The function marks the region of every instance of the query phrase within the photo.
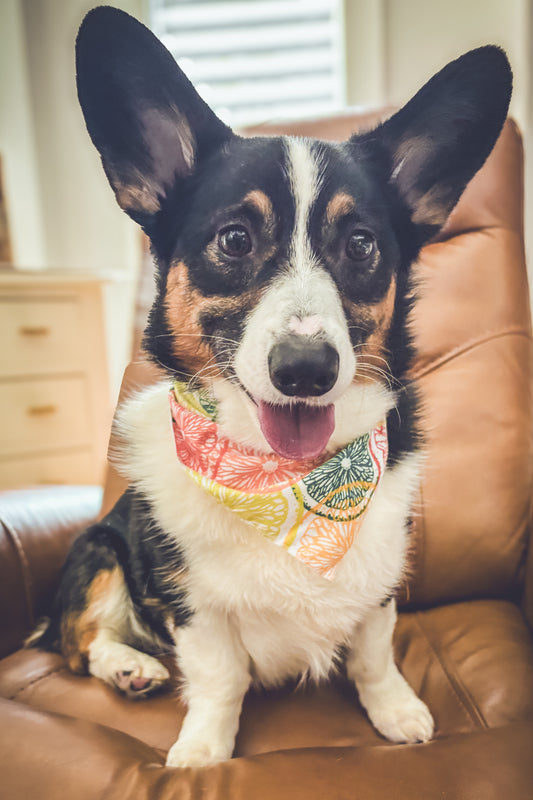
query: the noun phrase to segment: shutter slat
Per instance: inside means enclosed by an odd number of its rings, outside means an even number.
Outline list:
[[[312,102],[292,102],[288,104],[270,105],[262,105],[258,107],[250,107],[243,111],[236,110],[227,116],[224,108],[215,108],[216,112],[221,119],[236,128],[273,121],[295,119],[302,119],[329,114],[338,111],[339,107],[328,99],[316,99]]]
[[[270,0],[270,2],[261,2],[257,0],[243,0],[243,2],[223,2],[219,3],[201,2],[183,4],[178,1],[172,5],[158,9],[154,21],[154,28],[170,31],[174,28],[181,30],[188,29],[198,30],[211,27],[230,26],[234,27],[243,25],[256,24],[264,25],[270,21],[283,22],[290,20],[308,20],[320,16],[328,19],[332,9],[335,10],[337,6],[336,0],[289,0]]]
[[[197,57],[204,54],[208,56],[214,53],[223,53],[270,51],[304,47],[329,45],[331,37],[328,23],[308,23],[306,24],[293,24],[281,26],[266,26],[247,29],[243,28],[232,31],[204,30],[200,32],[188,32],[167,34],[161,37],[164,44],[172,53],[184,56]]]
[[[208,87],[210,91],[204,93],[204,98],[208,102],[230,107],[244,107],[261,103],[267,104],[273,102],[294,101],[303,100],[307,101],[318,96],[327,97],[331,95],[331,77],[314,78],[310,82],[302,84],[301,80],[296,81],[284,80],[273,83],[269,81],[262,81],[258,83],[242,82],[236,86],[231,84],[214,87]]]
[[[312,74],[316,72],[335,69],[336,59],[330,48],[307,49],[293,53],[270,53],[259,56],[254,55],[244,56],[239,54],[217,59],[207,57],[201,59],[179,58],[178,62],[193,82],[198,81],[215,82],[255,78]]]

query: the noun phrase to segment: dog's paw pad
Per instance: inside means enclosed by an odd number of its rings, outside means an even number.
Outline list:
[[[147,690],[151,687],[152,683],[152,678],[138,677],[136,678],[132,678],[130,682],[130,686],[131,690],[135,692],[139,692]]]
[[[157,660],[149,656],[144,656],[144,658],[138,660],[137,664],[128,664],[126,668],[115,671],[114,682],[117,688],[129,697],[134,698],[140,698],[156,691],[169,680],[169,674],[167,669]]]
[[[115,683],[118,689],[128,694],[132,693],[137,694],[145,694],[159,687],[163,681],[159,680],[154,683],[154,679],[151,677],[137,676],[133,675],[131,670],[118,671],[115,675]]]

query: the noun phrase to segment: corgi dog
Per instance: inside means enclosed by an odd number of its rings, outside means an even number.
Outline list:
[[[168,766],[203,766],[231,758],[244,696],[252,684],[273,687],[293,679],[323,681],[342,664],[377,732],[393,742],[425,742],[433,736],[433,717],[395,666],[392,642],[396,616],[395,593],[405,573],[409,517],[422,470],[423,443],[418,432],[418,393],[408,374],[414,353],[408,314],[417,297],[411,274],[420,249],[440,231],[469,181],[488,157],[504,124],[511,93],[511,72],[505,53],[492,45],[473,50],[444,67],[400,110],[377,127],[339,143],[287,136],[243,138],[230,130],[203,101],[162,44],[146,27],[120,10],[101,6],[88,13],[79,31],[76,56],[78,92],[87,127],[119,205],[149,236],[157,272],[157,291],[144,338],[144,349],[169,377],[127,399],[115,421],[121,443],[120,464],[130,486],[111,512],[77,538],[67,558],[53,611],[30,638],[30,645],[61,651],[72,671],[93,675],[132,697],[143,697],[166,684],[170,674],[154,654],[171,649],[177,659],[187,711],[179,737],[168,753]]]

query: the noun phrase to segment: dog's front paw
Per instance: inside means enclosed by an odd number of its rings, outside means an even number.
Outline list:
[[[374,712],[373,723],[378,731],[387,739],[396,743],[421,743],[429,741],[432,737],[434,728],[433,719],[426,705],[415,697],[407,702],[402,702]]]
[[[205,767],[231,758],[233,747],[233,741],[226,745],[221,742],[209,741],[205,739],[183,739],[180,737],[172,747],[167,755],[166,766],[173,767]]]
[[[367,687],[360,695],[361,699],[374,726],[386,739],[396,743],[421,743],[429,741],[432,737],[434,729],[433,719],[425,703],[418,698],[411,688],[406,685],[396,696],[391,696],[389,693]]]

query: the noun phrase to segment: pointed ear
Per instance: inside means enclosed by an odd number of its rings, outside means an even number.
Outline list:
[[[101,6],[94,9],[86,16],[79,30],[76,46],[76,64],[78,95],[90,136],[101,156],[105,172],[114,190],[119,204],[127,213],[144,227],[148,227],[166,195],[178,179],[192,173],[199,159],[232,136],[231,132],[205,104],[168,51],[146,27],[124,12],[110,7]]]
[[[443,225],[467,184],[488,157],[498,137],[506,117],[512,89],[512,73],[506,56],[502,50],[493,46],[486,46],[472,51],[450,63],[430,80],[402,109],[368,136],[372,141],[379,140],[388,152],[390,168],[389,179],[407,205],[414,223],[420,227],[421,239],[428,239]]]

